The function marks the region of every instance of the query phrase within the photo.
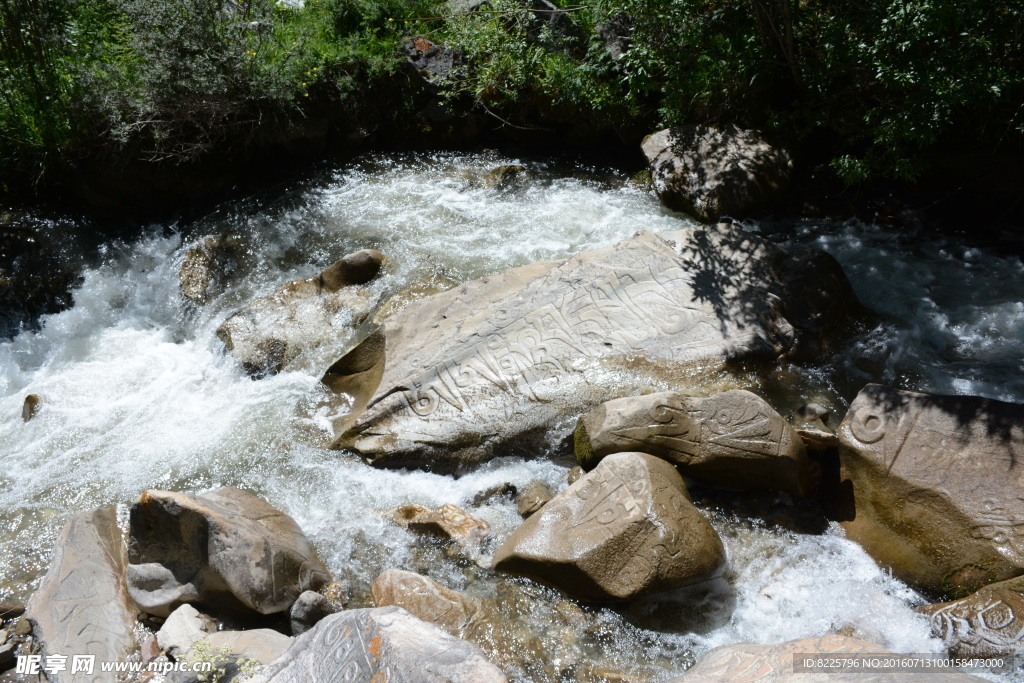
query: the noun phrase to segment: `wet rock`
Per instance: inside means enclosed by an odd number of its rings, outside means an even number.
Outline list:
[[[483,609],[483,600],[449,589],[426,577],[415,573],[396,569],[389,569],[376,578],[371,589],[374,601],[378,607],[395,606],[401,607],[417,618],[429,623],[456,637],[466,637],[466,631],[472,620]]]
[[[574,483],[580,479],[585,473],[585,472],[581,466],[575,466],[571,468],[567,475],[567,481],[570,485]]]
[[[28,620],[30,619],[24,615],[19,617],[14,626],[13,631],[15,635],[23,637],[30,635],[33,631],[32,623]]]
[[[564,260],[533,264],[472,282],[408,305],[328,370],[322,380],[337,396],[339,414],[354,400],[356,409],[335,421],[335,448],[352,448],[374,465],[451,471],[467,467],[504,450],[527,450],[551,425],[606,401],[666,381],[683,387],[720,381],[739,365],[755,366],[815,345],[809,340],[831,334],[848,321],[856,302],[838,267],[827,255],[803,259],[814,264],[815,282],[833,296],[805,296],[808,286],[785,252],[738,227],[722,225],[709,229],[689,229],[657,235],[643,232],[628,240]],[[836,269],[836,281],[820,277],[826,260]]]
[[[617,452],[640,451],[660,457],[675,464],[684,475],[711,485],[738,490],[773,489],[804,496],[809,490],[808,465],[805,447],[793,428],[764,400],[749,391],[733,390],[703,398],[687,397],[675,392],[665,392],[617,399],[604,403],[583,417],[575,433],[575,452],[582,466],[591,468],[605,456]]]
[[[423,681],[479,682],[498,683],[507,680],[501,672],[486,660],[479,648],[418,619],[399,607],[349,610],[326,617],[311,630],[301,635],[284,655],[250,679],[251,683],[268,683],[272,681],[306,681],[335,680],[342,671],[354,681],[386,680],[390,683],[419,683]]]
[[[417,504],[409,504],[385,511],[383,515],[392,521],[404,528],[408,528],[410,521],[415,518],[432,512],[430,508]]]
[[[662,130],[646,137],[641,146],[647,158],[657,194],[666,206],[692,214],[704,220],[713,220],[723,216],[741,217],[779,198],[789,185],[792,163],[788,153],[770,145],[753,132],[730,125],[716,128],[700,125],[691,125]]]
[[[118,527],[114,508],[97,508],[73,514],[58,537],[50,568],[39,587],[28,603],[26,614],[33,633],[41,642],[43,655],[95,655],[99,661],[124,661],[135,648],[134,626],[136,612],[125,590],[124,581],[125,562],[122,533]],[[50,680],[55,683],[74,679],[68,671],[51,674]],[[113,673],[93,679],[115,681]]]
[[[157,642],[162,650],[176,659],[181,659],[192,647],[195,641],[217,631],[217,625],[215,620],[198,612],[193,606],[185,604],[180,606],[171,613],[157,633]]]
[[[331,600],[325,595],[311,591],[305,591],[297,598],[290,611],[290,622],[292,635],[296,636],[309,630],[325,617],[342,610],[342,606],[338,603]]]
[[[621,600],[671,590],[708,579],[722,567],[726,556],[720,539],[705,517],[693,506],[682,479],[671,463],[644,453],[616,453],[605,458],[599,465],[525,521],[494,554],[494,569],[523,576],[557,587],[568,595],[590,601]]]
[[[519,514],[524,517],[528,517],[538,511],[548,502],[554,497],[550,487],[546,483],[539,481],[533,481],[516,499],[516,503]]]
[[[505,165],[494,168],[484,176],[484,184],[486,188],[498,191],[505,192],[519,190],[524,188],[529,178],[526,168],[520,165]]]
[[[4,600],[0,602],[0,621],[6,621],[23,615],[25,611],[25,604],[16,601]]]
[[[386,258],[375,250],[361,250],[343,258],[314,277],[289,283],[268,296],[255,301],[230,317],[219,327],[216,334],[228,350],[256,378],[279,372],[298,362],[301,356],[312,354],[323,345],[329,345],[366,320],[371,310],[372,294],[363,285],[378,275]]]
[[[497,498],[515,499],[518,492],[516,487],[510,483],[507,482],[488,489],[477,494],[471,502],[471,506],[479,506],[487,502]]]
[[[30,421],[38,412],[41,406],[42,401],[38,394],[28,394],[24,399],[21,416],[24,422]]]
[[[303,591],[316,590],[330,581],[329,573],[294,520],[258,497],[235,488],[228,487],[198,496],[155,490],[146,491],[132,506],[130,515],[129,564],[127,570],[128,590],[140,607],[149,613],[164,617],[183,602],[215,605],[222,610],[234,609],[244,614],[272,614],[286,611]]]
[[[931,617],[932,635],[943,640],[951,655],[966,658],[1008,657],[1024,652],[1024,576],[986,586],[966,598],[954,601],[923,606],[917,610]]]
[[[703,683],[709,681],[720,683],[758,682],[763,683],[904,683],[908,680],[907,672],[889,673],[838,673],[834,671],[826,673],[796,672],[794,663],[797,656],[810,658],[848,655],[895,655],[895,653],[863,640],[839,635],[831,635],[817,638],[808,638],[769,645],[742,643],[717,647],[711,650],[683,675],[670,679],[665,683]],[[963,673],[940,673],[929,670],[926,679],[954,683],[976,682],[982,679]]]
[[[157,636],[150,634],[143,641],[140,646],[140,661],[142,661],[144,667],[151,662],[162,656],[163,651],[159,644]]]
[[[809,451],[817,453],[837,448],[839,444],[838,436],[827,426],[826,421],[831,413],[829,409],[817,403],[809,403],[798,410],[792,420],[795,431],[800,437]]]
[[[234,234],[224,236],[211,236],[204,238],[186,252],[179,273],[179,289],[181,296],[200,307],[223,291],[227,280],[237,268],[237,253],[241,246],[241,239]]]
[[[843,483],[854,509],[843,524],[849,538],[860,543],[873,558],[903,580],[959,598],[987,584],[1024,574],[1024,469],[1017,466],[1024,451],[1024,406],[973,397],[925,395],[871,384],[862,389],[838,429]]]
[[[411,531],[452,541],[463,547],[469,547],[477,544],[490,533],[490,527],[486,521],[470,515],[460,508],[451,504],[445,504],[433,510],[419,514],[408,521],[407,528]]]
[[[426,279],[403,289],[389,298],[374,314],[373,323],[379,325],[412,303],[422,299],[451,289],[461,283],[440,272],[433,274]]]

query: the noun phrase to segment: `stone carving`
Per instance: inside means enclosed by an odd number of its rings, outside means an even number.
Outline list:
[[[931,617],[932,633],[943,640],[952,655],[959,657],[1000,657],[1016,655],[1024,651],[1024,576],[983,587],[968,597],[955,601],[924,606],[918,610]]]
[[[605,458],[599,465],[528,518],[495,553],[493,565],[496,570],[528,577],[556,587],[571,596],[590,601],[625,599],[674,589],[710,578],[723,566],[725,557],[722,542],[705,517],[693,506],[682,479],[671,463],[644,453],[616,453]]]
[[[581,418],[575,434],[575,448],[578,460],[584,467],[591,468],[606,455],[618,452],[639,451],[658,456],[677,465],[683,474],[713,485],[734,489],[775,489],[803,496],[809,489],[807,456],[803,443],[790,425],[764,400],[749,391],[733,390],[703,398],[687,397],[674,391],[610,400]]]
[[[853,495],[854,517],[844,522],[848,537],[861,543],[874,558],[904,580],[959,598],[989,583],[1024,574],[1024,493],[1024,406],[971,397],[933,396],[868,384],[857,396],[838,430],[843,478]]]
[[[357,286],[369,282],[378,275],[387,259],[379,252],[367,249],[346,256],[314,277],[289,283],[268,296],[255,301],[226,320],[217,330],[217,336],[252,376],[259,377],[279,372],[290,366],[301,365],[304,357],[308,366],[314,359],[309,356],[322,346],[329,346],[365,320],[371,312],[373,298],[368,288]]]
[[[533,264],[478,280],[408,305],[328,370],[322,382],[338,394],[338,405],[356,404],[356,410],[335,419],[336,447],[354,449],[374,464],[452,470],[490,456],[501,446],[525,447],[523,437],[540,433],[560,419],[575,416],[605,400],[668,382],[685,386],[700,380],[709,386],[735,363],[749,363],[795,352],[847,317],[855,302],[841,273],[832,281],[819,271],[838,272],[832,260],[818,251],[795,265],[782,250],[736,227],[721,224],[711,229],[690,229],[656,235],[643,232],[626,241],[560,261]],[[797,274],[811,271],[831,296],[807,297],[787,293],[810,288]]]
[[[349,610],[325,617],[314,628],[300,636],[285,654],[249,680],[253,683],[296,683],[310,681],[329,681],[333,683],[363,683],[369,681],[384,683],[506,683],[506,677],[486,659],[478,648],[414,617],[399,607]]]
[[[95,655],[99,661],[125,661],[136,645],[133,631],[135,612],[124,586],[123,577],[125,562],[123,540],[113,508],[98,508],[73,514],[59,535],[49,571],[28,604],[26,613],[36,637],[42,642],[42,655]],[[49,680],[55,683],[80,679],[80,675],[71,675],[69,664],[68,670],[52,674]],[[114,673],[101,673],[97,669],[91,680],[113,683],[117,678]]]
[[[140,607],[150,614],[165,616],[182,603],[210,603],[220,608],[271,614],[288,610],[301,592],[316,590],[330,581],[329,573],[294,520],[256,496],[235,488],[227,487],[199,496],[156,490],[146,491],[132,506],[130,514],[129,565],[127,569],[128,590]]]
[[[905,672],[885,673],[862,672],[846,673],[840,671],[820,672],[795,671],[797,659],[849,655],[896,655],[896,653],[860,639],[837,635],[829,635],[771,644],[741,643],[717,647],[711,650],[683,675],[670,679],[664,683],[702,683],[712,681],[720,683],[903,683],[916,677]],[[942,673],[930,670],[922,679],[960,683],[979,682],[984,679],[958,672]]]

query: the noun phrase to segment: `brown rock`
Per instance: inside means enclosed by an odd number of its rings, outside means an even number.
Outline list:
[[[408,528],[410,521],[422,515],[428,514],[432,512],[430,508],[417,504],[408,504],[383,512],[384,516],[404,528]]]
[[[606,455],[617,452],[640,451],[658,456],[675,464],[685,475],[712,485],[741,490],[773,489],[804,496],[809,488],[807,456],[803,443],[791,426],[765,401],[751,392],[738,390],[724,392],[705,398],[687,397],[675,392],[664,392],[607,401],[583,417],[575,434],[575,450],[580,463],[590,469]]]
[[[445,504],[431,511],[420,514],[409,520],[407,528],[417,533],[426,534],[453,541],[464,547],[476,544],[490,533],[489,524],[483,520],[468,514],[460,508],[451,504]]]
[[[1024,652],[1024,576],[983,587],[975,593],[963,599],[920,607],[919,611],[931,617],[932,632],[935,637],[941,638],[953,656],[967,658],[1009,657]]]
[[[523,576],[551,585],[576,598],[595,601],[626,599],[678,588],[710,578],[722,567],[725,557],[723,544],[710,524],[693,505],[680,475],[669,462],[644,453],[619,453],[606,457],[596,468],[560,494],[522,524],[494,555],[494,569]]]
[[[0,621],[6,621],[21,616],[25,611],[25,604],[16,601],[4,600],[0,602]]]
[[[164,617],[182,603],[208,603],[224,609],[270,614],[287,611],[302,591],[316,590],[330,581],[329,573],[294,520],[258,497],[235,488],[227,487],[199,496],[156,490],[148,490],[132,505],[130,517],[129,565],[127,569],[128,590],[142,610]]]
[[[30,421],[39,411],[42,402],[40,396],[36,394],[28,394],[24,400],[22,410],[22,418],[24,422]]]
[[[971,397],[933,396],[869,384],[860,392],[838,430],[843,484],[852,494],[854,513],[844,524],[848,537],[860,543],[875,559],[903,580],[957,597],[994,582],[1024,574],[1024,468],[1016,466],[1024,453],[1024,406]]]
[[[473,618],[483,607],[482,600],[449,589],[424,576],[403,570],[389,569],[384,572],[374,581],[371,590],[375,604],[379,607],[396,606],[403,608],[416,617],[435,626],[456,637],[465,637],[465,630]]]
[[[518,491],[516,487],[510,483],[507,482],[502,484],[494,486],[477,494],[471,501],[471,506],[479,506],[491,500],[498,498],[514,499],[517,495]]]
[[[186,252],[179,273],[179,290],[182,296],[200,307],[223,291],[226,279],[236,267],[235,259],[241,246],[241,240],[236,234],[225,236],[211,236],[204,238]]]
[[[387,262],[387,258],[381,252],[371,249],[363,249],[347,255],[324,270],[320,275],[320,283],[322,290],[328,293],[334,293],[344,287],[367,284],[376,278],[381,272]]]
[[[582,467],[578,466],[574,466],[568,473],[567,477],[567,481],[570,485],[574,483],[580,479],[585,473]]]
[[[520,165],[504,165],[495,168],[488,172],[483,180],[486,188],[501,191],[512,191],[521,189],[525,186],[528,176],[526,168]]]
[[[516,499],[517,508],[520,515],[524,517],[528,517],[538,511],[548,502],[553,498],[553,493],[550,487],[546,483],[539,481],[533,481]]]
[[[290,611],[290,623],[292,636],[296,636],[309,630],[317,623],[328,615],[338,612],[342,609],[342,602],[332,600],[323,594],[310,591],[305,591],[297,598]]]

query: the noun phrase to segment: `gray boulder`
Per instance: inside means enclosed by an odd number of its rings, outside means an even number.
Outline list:
[[[135,610],[124,586],[125,557],[123,536],[118,526],[114,508],[98,508],[73,514],[58,537],[49,570],[27,605],[26,615],[35,635],[41,642],[43,655],[95,655],[98,661],[126,661],[136,646],[134,634]],[[53,673],[49,676],[52,683],[74,680],[69,667],[67,671]],[[115,682],[116,674],[100,672],[98,667],[92,680]]]
[[[717,128],[700,125],[691,125],[661,130],[645,138],[641,146],[649,164],[656,192],[666,206],[692,214],[704,220],[713,220],[724,216],[741,217],[776,199],[788,188],[793,163],[786,151],[771,146],[753,132],[729,125]]]
[[[157,633],[157,643],[162,650],[175,659],[182,659],[188,652],[196,641],[217,631],[216,621],[200,612],[190,605],[185,604],[180,606],[169,615]]]
[[[199,496],[156,490],[146,491],[132,506],[130,514],[129,564],[127,568],[127,583],[130,594],[143,610],[154,615],[165,616],[182,603],[207,604],[244,613],[272,614],[287,611],[303,591],[316,590],[331,580],[328,571],[294,520],[256,496],[235,488],[227,487]]]
[[[342,606],[331,600],[323,594],[311,591],[305,591],[297,598],[290,611],[290,622],[292,635],[296,636],[309,630],[325,617],[341,610]]]

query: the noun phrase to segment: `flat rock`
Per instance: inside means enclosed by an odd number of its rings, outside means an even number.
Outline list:
[[[160,648],[175,659],[181,659],[191,648],[195,641],[217,631],[216,621],[209,617],[202,614],[190,605],[186,604],[178,607],[170,614],[157,633],[157,642]]]
[[[211,649],[215,652],[226,650],[232,659],[254,660],[260,664],[270,664],[284,654],[292,644],[295,639],[271,629],[265,628],[240,631],[222,631],[214,633],[208,636]]]
[[[666,206],[690,213],[706,221],[724,216],[742,217],[776,199],[788,188],[793,166],[788,152],[770,145],[753,132],[729,125],[716,128],[700,125],[688,125],[663,130],[644,138],[642,149],[648,161],[656,192]]]
[[[421,512],[408,520],[406,526],[409,530],[417,533],[435,536],[447,540],[453,541],[462,546],[467,547],[477,544],[490,533],[489,524],[485,521],[469,514],[457,506],[450,504],[445,504],[435,509]]]
[[[288,610],[301,592],[315,590],[331,581],[328,571],[294,520],[258,497],[235,488],[228,487],[198,496],[155,490],[146,491],[132,506],[130,515],[129,564],[127,568],[127,583],[130,594],[145,612],[164,617],[182,603],[203,603],[247,613],[272,614]]]
[[[559,261],[537,263],[484,278],[407,305],[329,369],[321,381],[338,396],[334,447],[353,449],[374,465],[455,471],[511,449],[522,451],[541,443],[547,429],[561,420],[572,419],[602,402],[662,384],[710,386],[740,364],[772,363],[781,357],[823,348],[859,308],[840,268],[824,252],[789,253],[737,227],[722,225],[656,234],[642,232],[625,241]]]
[[[853,514],[843,523],[848,537],[860,543],[872,557],[905,581],[959,598],[987,584],[1024,574],[1024,468],[1017,466],[1024,458],[1024,406],[973,397],[925,395],[871,384],[862,389],[838,429],[843,485],[852,495]]]
[[[328,616],[309,631],[301,635],[284,655],[250,679],[251,683],[305,683],[309,681],[384,681],[391,683],[503,683],[507,681],[503,673],[486,660],[479,648],[418,619],[399,607],[349,610]]]
[[[395,606],[403,608],[415,617],[436,626],[455,637],[465,637],[466,628],[483,607],[483,600],[450,589],[422,575],[398,569],[388,569],[376,578],[371,588],[374,602],[378,607]]]
[[[599,465],[528,518],[494,554],[493,569],[531,578],[556,587],[572,597],[592,601],[621,600],[679,588],[708,579],[724,566],[725,552],[721,541],[707,519],[693,506],[680,474],[667,461],[642,453],[617,453],[604,458]]]
[[[954,601],[923,606],[918,611],[930,616],[933,635],[942,639],[953,656],[967,658],[1009,657],[1024,652],[1024,576],[986,586],[966,598]]]
[[[575,433],[575,449],[578,460],[585,468],[591,468],[604,457],[615,452],[639,451],[658,456],[675,464],[684,475],[709,484],[737,490],[773,489],[803,496],[809,491],[807,454],[802,441],[792,427],[765,401],[749,391],[734,390],[715,394],[706,398],[688,397],[675,392],[664,392],[612,400],[602,404],[582,418]]]
[[[113,507],[78,512],[72,515],[58,537],[50,568],[39,587],[28,603],[26,614],[36,637],[41,641],[44,660],[47,655],[95,655],[98,661],[125,661],[135,647],[134,627],[136,612],[126,591],[124,581],[125,561],[124,542]],[[69,671],[53,673],[49,678],[52,683],[74,680]],[[98,669],[92,681],[116,681],[115,673],[101,673]]]

